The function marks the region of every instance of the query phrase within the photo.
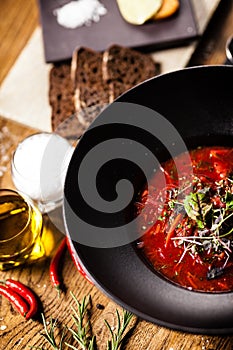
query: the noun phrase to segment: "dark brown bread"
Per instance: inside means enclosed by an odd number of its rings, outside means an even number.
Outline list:
[[[96,105],[98,110],[98,106],[102,106],[106,105],[109,101],[109,89],[108,84],[105,83],[103,79],[102,69],[103,55],[101,52],[97,52],[87,48],[80,48],[75,50],[72,57],[71,74],[72,80],[74,84],[74,102],[77,115],[79,120],[83,125],[88,126],[92,120],[96,117]]]
[[[52,130],[55,131],[59,125],[65,121],[68,118],[75,113],[75,108],[74,104],[73,97],[74,92],[70,74],[70,63],[59,63],[61,64],[56,64],[52,67],[50,71],[49,82],[50,82],[49,87],[49,102],[51,106],[52,110],[51,120]]]
[[[104,52],[103,57],[103,73],[104,81],[108,83],[110,87],[110,102],[111,102],[124,92],[141,82],[158,74],[159,73],[158,68],[151,56],[139,52],[135,50],[117,45],[112,45],[109,49]]]
[[[86,48],[79,48],[74,51],[72,59],[72,63],[63,63],[54,65],[50,73],[50,82],[49,99],[52,109],[52,130],[54,131],[59,129],[59,133],[67,137],[80,136],[106,105],[112,101],[124,92],[141,82],[158,74],[159,72],[158,66],[149,55],[143,54],[135,50],[117,45],[112,45],[109,49],[102,53]]]

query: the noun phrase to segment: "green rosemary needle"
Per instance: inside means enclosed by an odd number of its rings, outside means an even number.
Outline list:
[[[48,326],[45,320],[45,317],[42,313],[42,317],[44,329],[44,333],[40,333],[47,341],[54,350],[63,350],[63,345],[65,345],[69,348],[73,350],[80,350],[80,346],[82,350],[97,350],[96,337],[91,334],[91,326],[90,321],[89,310],[91,306],[91,297],[87,298],[86,296],[79,302],[75,296],[71,291],[71,295],[75,303],[75,307],[71,306],[72,312],[73,310],[72,318],[76,327],[76,329],[64,327],[58,345],[55,338],[55,328],[57,324],[57,319],[55,320],[51,318]],[[122,321],[118,310],[116,310],[117,322],[117,329],[114,333],[109,323],[105,319],[105,323],[109,330],[111,335],[111,340],[108,340],[106,346],[106,350],[119,350],[127,334],[126,330],[132,318],[133,314],[129,312],[124,310],[122,319]],[[64,341],[65,333],[66,329],[72,334],[73,340],[77,342],[77,348],[75,344],[70,344]],[[30,346],[30,349],[41,350],[47,350],[44,347]]]
[[[62,345],[65,334],[65,327],[63,330],[60,340],[59,344],[56,343],[54,331],[57,324],[57,319],[53,320],[51,317],[49,325],[50,325],[49,329],[46,323],[44,314],[42,314],[42,318],[43,322],[44,330],[45,333],[41,333],[41,334],[47,341],[52,347],[55,350],[62,350]],[[31,349],[42,350],[44,350],[43,346],[42,348],[34,346],[31,347]]]
[[[72,318],[76,326],[76,330],[71,329],[73,328],[68,328],[72,335],[74,340],[77,341],[83,350],[94,350],[95,348],[95,337],[91,335],[90,336],[91,330],[91,329],[88,311],[88,306],[91,305],[91,300],[89,295],[88,301],[86,297],[84,297],[80,303],[72,292],[71,291],[71,295],[76,304],[76,308],[75,309],[72,305],[71,308],[73,312]],[[78,349],[73,345],[66,343],[65,343],[68,347],[74,350]]]
[[[108,341],[107,346],[107,350],[119,350],[126,335],[125,333],[126,329],[130,322],[133,316],[133,314],[125,310],[123,312],[123,317],[122,322],[120,318],[119,312],[120,311],[116,310],[117,318],[118,327],[117,325],[117,331],[114,333],[109,323],[105,319],[105,323],[109,330],[111,335],[111,340]]]

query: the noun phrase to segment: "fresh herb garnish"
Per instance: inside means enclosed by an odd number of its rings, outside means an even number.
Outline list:
[[[130,322],[132,318],[133,314],[127,311],[124,311],[122,323],[121,321],[119,312],[116,310],[118,324],[116,333],[114,333],[109,323],[105,319],[105,323],[109,330],[111,335],[111,340],[108,341],[107,346],[107,350],[116,350],[120,349],[122,342],[123,341],[126,329]]]
[[[198,228],[202,229],[206,227],[206,222],[207,214],[211,211],[212,207],[209,196],[208,197],[209,189],[207,188],[203,188],[205,189],[199,191],[195,193],[191,193],[185,197],[184,202],[184,207],[188,216],[192,219],[196,221]]]
[[[72,335],[74,340],[80,345],[83,350],[94,350],[95,348],[95,338],[91,333],[90,318],[89,320],[88,308],[91,304],[91,300],[89,296],[88,301],[86,297],[84,297],[80,303],[72,292],[71,291],[71,295],[74,301],[75,301],[76,307],[71,306],[71,308],[73,312],[72,318],[76,327],[76,330],[71,329],[73,328],[68,328],[68,329]],[[68,347],[74,350],[78,349],[72,345],[65,343]]]
[[[42,333],[40,334],[44,337],[54,350],[62,350],[63,338],[64,340],[65,332],[65,328],[63,329],[61,337],[59,342],[57,342],[55,335],[55,329],[57,326],[57,324],[58,320],[56,319],[54,320],[51,316],[49,324],[47,325],[45,318],[43,313],[42,315],[42,319],[44,328],[44,333]],[[30,349],[42,350],[46,350],[44,347],[30,346]]]
[[[44,332],[40,334],[44,337],[53,350],[61,350],[65,349],[64,345],[69,348],[75,350],[79,350],[80,348],[84,350],[97,350],[96,337],[92,335],[91,328],[90,314],[91,302],[91,298],[84,297],[80,303],[75,296],[71,291],[71,295],[75,303],[75,307],[71,306],[72,312],[73,310],[72,318],[76,327],[76,329],[69,327],[64,327],[59,341],[57,341],[55,334],[55,329],[57,326],[59,320],[51,318],[49,323],[46,322],[44,314],[42,316]],[[120,350],[124,340],[127,335],[127,328],[132,320],[133,314],[123,309],[123,315],[121,320],[120,314],[118,310],[116,310],[117,324],[118,324],[116,332],[113,331],[108,321],[105,320],[105,323],[110,332],[111,340],[108,340],[106,346],[106,350]],[[73,339],[78,345],[70,344],[65,341],[64,340],[68,332],[72,335]],[[47,350],[44,347],[30,346],[29,349],[43,350]]]
[[[177,214],[177,206],[185,208],[184,219],[182,223],[175,228],[180,231],[179,235],[175,235],[170,239],[177,242],[178,247],[183,246],[183,252],[178,263],[182,261],[184,257],[187,253],[194,257],[201,254],[213,252],[213,256],[222,252],[225,254],[224,263],[221,268],[214,268],[208,272],[207,278],[210,279],[217,277],[223,273],[223,269],[226,265],[229,258],[229,253],[232,253],[232,243],[231,236],[233,233],[233,195],[231,192],[232,183],[230,179],[217,181],[212,186],[206,186],[195,176],[192,191],[185,195],[183,190],[174,192],[175,196],[169,200],[168,205],[171,217]],[[188,227],[192,230],[190,235],[185,234]]]

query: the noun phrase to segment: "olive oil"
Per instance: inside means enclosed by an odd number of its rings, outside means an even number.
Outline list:
[[[44,250],[41,240],[42,226],[42,216],[38,209],[27,199],[17,193],[17,192],[9,190],[0,190],[0,269],[4,270],[24,263],[29,260],[35,260],[43,256]]]

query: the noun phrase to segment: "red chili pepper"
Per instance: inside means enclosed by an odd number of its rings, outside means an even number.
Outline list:
[[[67,245],[67,241],[66,237],[64,238],[63,238],[56,252],[51,261],[50,266],[50,279],[52,284],[58,291],[58,292],[60,291],[61,283],[59,277],[59,267],[61,258],[64,252]]]
[[[7,279],[5,283],[11,290],[15,292],[28,302],[29,306],[29,309],[25,316],[27,320],[34,317],[36,314],[38,310],[38,302],[36,297],[34,293],[26,286],[22,283],[21,282],[10,279]]]
[[[67,240],[67,244],[69,251],[70,254],[73,261],[79,272],[86,280],[92,284],[93,284],[92,280],[89,278],[87,274],[86,274],[78,261],[76,254],[72,248],[68,239]]]
[[[28,313],[29,308],[27,304],[22,297],[7,286],[0,285],[0,294],[6,298],[14,305],[16,309],[21,315],[25,317]]]

